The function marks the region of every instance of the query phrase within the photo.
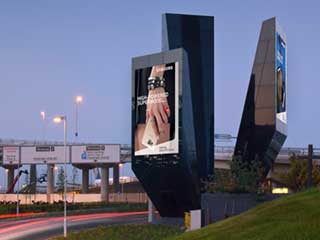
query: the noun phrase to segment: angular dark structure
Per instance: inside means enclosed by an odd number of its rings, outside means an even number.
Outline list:
[[[189,76],[186,52],[182,49],[177,49],[169,51],[133,58],[132,65],[133,90],[132,119],[133,128],[132,135],[132,157],[132,168],[153,203],[162,216],[169,217],[182,217],[185,211],[192,209],[198,209],[200,206],[199,200],[200,196],[199,187],[199,180],[193,177],[193,166],[196,165],[194,153],[195,146],[194,141],[194,135],[191,129],[193,129],[193,122]],[[146,112],[143,100],[146,93],[143,79],[147,78],[145,75],[149,76],[153,66],[158,66],[164,64],[170,67],[174,62],[175,68],[176,82],[175,86],[171,86],[172,91],[168,90],[168,80],[173,77],[165,73],[168,95],[175,95],[173,101],[168,98],[168,102],[171,115],[169,119],[171,126],[173,138],[170,138],[167,142],[159,144],[162,148],[154,147],[146,147],[147,143],[143,143],[145,132],[148,132],[147,121],[145,117]],[[162,153],[165,145],[169,146],[169,152]]]
[[[262,161],[264,169],[266,175],[269,171],[281,148],[287,136],[287,103],[286,99],[287,79],[287,59],[286,36],[274,17],[263,22],[261,30],[253,67],[251,75],[243,112],[234,154],[241,157],[243,161],[251,162],[257,160]]]
[[[162,51],[178,48],[184,48],[188,55],[192,102],[193,108],[194,127],[196,151],[198,174],[199,178],[205,178],[213,174],[214,166],[214,17],[208,16],[182,15],[180,14],[164,14],[162,18]]]
[[[162,47],[163,52],[156,54],[133,58],[132,67],[132,78],[133,86],[132,91],[132,168],[161,216],[168,217],[184,217],[184,212],[194,209],[200,209],[200,180],[213,174],[214,148],[214,23],[214,17],[171,14],[163,14]],[[157,92],[156,106],[167,110],[167,114],[161,113],[162,118],[155,114],[154,119],[149,116],[154,111],[151,104],[155,96],[150,94],[155,88]],[[162,126],[166,126],[160,132],[161,118],[169,120]],[[159,92],[159,86],[163,86],[161,81],[165,81],[164,90]],[[176,79],[176,84],[172,84],[172,79]],[[163,70],[159,77],[155,75]],[[154,132],[159,132],[159,137],[154,134]]]

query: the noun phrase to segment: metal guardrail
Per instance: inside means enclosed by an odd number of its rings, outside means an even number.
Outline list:
[[[0,146],[27,146],[46,145],[63,145],[64,143],[63,141],[59,141],[41,140],[33,140],[13,139],[1,139],[0,137]],[[67,145],[107,145],[111,143],[99,143],[79,142],[73,142],[69,141],[68,140]],[[131,151],[131,146],[128,144],[120,144],[121,145],[121,149],[130,149]],[[118,144],[119,143],[112,143],[114,144]]]
[[[307,155],[308,153],[308,148],[293,148],[287,147],[289,148],[282,148],[279,154],[280,155],[285,156],[289,156],[293,154],[298,155]],[[232,146],[215,146],[215,153],[228,153],[233,154],[234,150],[234,147]],[[313,148],[314,154],[320,155],[320,148]]]
[[[7,145],[27,146],[44,145],[50,144],[55,145],[63,145],[63,142],[57,141],[46,141],[30,140],[8,139],[2,139],[0,138],[0,158],[2,154],[2,149],[1,147]],[[302,156],[308,154],[308,148],[292,148],[288,147],[286,148],[282,148],[279,154],[281,156],[289,156],[293,154]],[[123,155],[123,159],[126,159],[127,162],[129,157],[130,159],[131,157],[131,145],[129,144],[121,144],[121,155]],[[215,146],[215,153],[218,153],[233,154],[235,146]],[[91,144],[93,143],[78,143],[68,142],[68,145],[86,145]],[[314,148],[313,150],[315,155],[320,155],[320,148]],[[95,143],[93,144],[98,144],[99,143]]]

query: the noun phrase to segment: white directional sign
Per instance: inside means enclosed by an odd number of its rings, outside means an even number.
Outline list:
[[[15,165],[19,164],[20,159],[20,155],[19,148],[18,146],[7,146],[3,147],[3,164],[6,165]]]
[[[45,145],[43,146],[21,147],[21,163],[24,164],[38,164],[57,163],[64,163],[65,159],[64,146],[59,146]],[[70,161],[70,149],[68,145],[66,154],[67,156],[67,161],[65,162],[69,163]]]
[[[120,145],[113,145],[109,144],[111,145],[92,145],[72,146],[71,151],[72,164],[73,163],[81,164],[92,163],[116,163],[120,162]]]

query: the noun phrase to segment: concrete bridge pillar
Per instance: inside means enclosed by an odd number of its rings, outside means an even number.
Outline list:
[[[16,168],[12,167],[8,167],[10,168],[6,168],[7,176],[7,190],[10,189],[13,183],[14,179],[14,169]]]
[[[54,164],[48,164],[47,167],[47,194],[51,194],[54,193],[54,166],[55,168]]]
[[[109,180],[109,166],[104,166],[102,167],[101,168],[101,201],[105,201],[108,202],[109,200],[108,186]]]
[[[119,173],[119,166],[118,164],[114,164],[113,169],[113,181],[114,191],[115,193],[119,193],[120,192],[120,188]]]
[[[89,168],[85,167],[83,167],[82,170],[82,193],[88,193],[89,191]]]

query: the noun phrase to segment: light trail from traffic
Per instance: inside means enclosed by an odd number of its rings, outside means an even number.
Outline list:
[[[55,236],[62,235],[63,223],[63,216],[55,216],[51,217],[44,217],[28,219],[18,220],[10,220],[6,222],[0,222],[0,239],[4,240],[23,239],[25,240],[30,239],[35,240],[46,239]],[[73,230],[79,230],[87,228],[91,228],[100,225],[129,224],[135,223],[138,224],[146,223],[147,212],[146,211],[142,212],[134,212],[112,213],[100,213],[88,214],[80,215],[68,216],[67,220],[68,224],[68,229]]]

